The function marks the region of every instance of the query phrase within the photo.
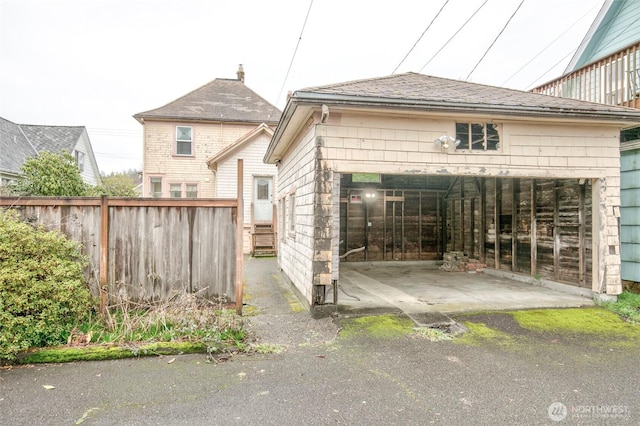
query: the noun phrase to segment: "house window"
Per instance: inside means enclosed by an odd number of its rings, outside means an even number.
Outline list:
[[[170,197],[173,198],[181,198],[182,194],[182,184],[170,184]]]
[[[151,177],[150,180],[150,196],[156,198],[161,198],[162,196],[162,178],[160,177]]]
[[[176,155],[184,155],[188,156],[192,155],[192,127],[180,126],[176,126]]]
[[[295,232],[295,203],[296,199],[295,198],[295,193],[291,193],[289,197],[289,208],[288,212],[289,228],[289,234],[294,236]]]
[[[481,151],[498,150],[500,147],[499,132],[499,125],[490,123],[483,124],[475,123],[456,123],[456,139],[461,142],[456,146],[456,150],[468,150]]]
[[[198,194],[197,188],[197,184],[186,184],[186,197],[189,198],[197,198]]]
[[[79,151],[75,151],[75,157],[76,163],[78,168],[81,173],[84,171],[84,163],[85,155],[84,153]]]
[[[280,239],[283,240],[286,234],[286,225],[285,221],[286,217],[286,199],[287,198],[283,197],[279,200],[279,218],[280,222],[279,229]]]

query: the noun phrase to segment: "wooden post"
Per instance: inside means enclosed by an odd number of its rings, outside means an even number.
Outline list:
[[[520,179],[517,178],[512,180],[512,212],[511,235],[512,241],[511,239],[512,264],[511,268],[512,272],[517,272],[518,234],[517,230],[519,218],[518,212],[520,189]]]
[[[585,242],[585,188],[586,184],[579,184],[578,217],[579,226],[578,237],[579,259],[579,282],[581,287],[586,286],[586,281]]]
[[[485,245],[486,241],[486,234],[488,230],[486,219],[486,178],[482,178],[480,181],[480,190],[479,188],[480,198],[479,202],[480,204],[480,222],[479,243],[480,249],[479,256],[483,263],[487,263],[486,256],[486,249]]]
[[[559,198],[558,194],[559,190],[558,184],[558,180],[554,180],[553,195],[553,204],[554,208],[553,215],[553,259],[554,279],[558,281],[560,274],[560,263],[559,256],[560,258],[561,240],[560,217],[559,212]]]
[[[109,233],[109,209],[107,195],[102,195],[100,203],[101,224],[100,227],[100,259],[99,263],[100,275],[100,283],[99,287],[100,291],[100,307],[99,305],[100,314],[106,316],[107,313],[108,268]]]
[[[531,198],[530,202],[531,206],[530,219],[530,261],[531,265],[530,268],[530,272],[531,276],[535,276],[537,273],[537,221],[536,214],[537,212],[536,179],[531,179]]]
[[[237,198],[236,229],[236,288],[235,294],[236,310],[239,315],[242,315],[243,297],[243,235],[244,219],[243,186],[243,179],[244,175],[243,168],[243,159],[237,159]]]
[[[494,253],[494,266],[496,270],[502,269],[500,267],[501,255],[500,257],[501,243],[501,229],[502,195],[502,181],[498,178],[494,178],[494,185],[495,189],[494,196],[494,216],[495,230]]]

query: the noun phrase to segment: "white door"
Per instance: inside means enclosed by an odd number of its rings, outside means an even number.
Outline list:
[[[254,222],[259,223],[272,222],[273,207],[272,206],[272,177],[254,177],[253,199],[254,211]]]

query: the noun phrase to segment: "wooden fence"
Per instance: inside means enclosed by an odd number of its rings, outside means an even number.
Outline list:
[[[238,160],[238,199],[173,199],[90,197],[55,198],[51,197],[0,197],[0,207],[15,209],[24,221],[42,224],[47,230],[55,230],[82,244],[82,251],[89,261],[84,273],[93,294],[101,297],[101,308],[117,301],[139,302],[165,300],[177,294],[198,292],[209,298],[224,297],[240,311],[242,307],[242,233],[243,226],[242,202],[242,160]]]

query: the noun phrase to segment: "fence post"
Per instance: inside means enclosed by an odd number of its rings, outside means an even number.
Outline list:
[[[243,179],[244,175],[243,170],[243,159],[237,159],[237,191],[236,236],[236,285],[235,292],[236,310],[239,315],[242,315],[243,297],[243,248],[244,214],[243,191]]]
[[[109,210],[107,195],[101,195],[100,210],[101,217],[100,226],[100,266],[100,312],[103,316],[107,314],[107,300],[108,278],[108,252],[109,248],[108,244],[109,238]]]

